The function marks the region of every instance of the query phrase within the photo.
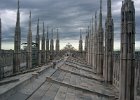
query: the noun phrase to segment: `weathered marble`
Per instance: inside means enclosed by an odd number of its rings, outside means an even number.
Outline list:
[[[46,61],[48,64],[49,58],[49,51],[50,53],[49,49],[50,51],[49,46],[50,42],[49,41],[49,27],[47,25],[47,29],[46,42]]]
[[[105,81],[105,82],[110,83],[112,84],[113,80],[113,52],[114,48],[113,50],[114,44],[114,25],[112,17],[111,4],[111,0],[108,0],[107,3],[107,16],[105,24],[105,43],[104,58],[103,73],[103,74]]]
[[[103,42],[104,38],[103,40],[103,33],[102,20],[102,0],[100,0],[100,7],[99,20],[99,24],[97,36],[97,74],[102,74],[103,72],[103,50],[104,52]]]
[[[18,4],[17,17],[16,26],[15,30],[14,43],[14,53],[13,66],[13,73],[15,73],[19,72],[20,68],[20,64],[21,54],[21,35],[20,22],[20,13],[19,8],[20,8],[19,4],[19,0],[18,0]]]
[[[36,41],[36,46],[37,52],[36,50],[37,56],[36,61],[37,59],[37,65],[39,66],[41,63],[41,57],[40,53],[41,55],[40,50],[40,41],[39,28],[39,18],[37,24],[37,28]]]
[[[60,46],[59,41],[60,43],[59,37],[59,33],[57,28],[57,32],[56,45],[56,53],[58,53],[60,49]]]
[[[42,47],[41,56],[41,63],[44,64],[46,63],[46,57],[45,44],[45,32],[44,21],[43,23],[43,28],[42,41],[42,45],[41,49]]]
[[[26,64],[27,69],[31,69],[32,67],[32,31],[31,26],[32,28],[31,23],[31,12],[30,10],[29,23],[29,27],[27,39],[27,46],[26,59],[26,63],[27,65]]]
[[[123,4],[122,2],[121,15],[121,57],[120,68],[121,66],[120,72],[121,76],[120,77],[120,89],[119,94],[120,92],[119,99],[122,100],[134,100],[134,89],[135,73],[135,11],[134,2],[131,0],[124,0]]]
[[[50,60],[53,60],[54,58],[54,43],[53,36],[54,32],[53,34],[53,28],[52,30],[52,34],[50,42]]]

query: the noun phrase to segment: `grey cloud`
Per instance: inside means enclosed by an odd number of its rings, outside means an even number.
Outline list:
[[[70,39],[72,40],[79,39],[79,29],[82,28],[86,28],[89,23],[90,20],[92,15],[94,15],[95,10],[99,11],[99,0],[20,0],[20,7],[21,5],[20,11],[24,13],[27,17],[25,21],[21,23],[22,39],[23,42],[27,41],[26,40],[27,35],[28,31],[28,20],[29,10],[33,11],[32,12],[32,21],[33,27],[32,25],[33,35],[33,39],[35,39],[37,19],[40,18],[40,34],[42,34],[42,23],[44,20],[45,24],[45,27],[49,26],[52,27],[59,27],[60,29],[60,37],[65,40]],[[8,9],[13,10],[15,11],[17,8],[17,0],[1,0],[0,6],[0,10]],[[115,40],[118,41],[119,41],[120,37],[120,12],[115,12],[113,16],[115,29]],[[14,25],[13,28],[9,28],[8,30],[3,30],[3,41],[13,41]],[[136,35],[136,40],[139,41],[140,39],[140,31],[139,26],[140,28],[140,23],[139,19],[140,15],[137,13],[140,12],[136,10],[136,26],[137,24],[136,30],[137,34]],[[106,1],[108,0],[103,0],[103,27],[105,22],[106,16]],[[117,3],[123,1],[121,0],[112,0],[113,10],[117,10],[120,11],[121,9],[121,5],[117,8],[115,7]]]

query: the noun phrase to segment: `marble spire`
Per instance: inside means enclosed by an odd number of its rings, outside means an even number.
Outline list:
[[[43,23],[43,28],[42,41],[42,49],[41,56],[42,54],[41,59],[41,63],[44,64],[46,63],[46,59],[45,46],[45,34],[44,21]]]
[[[1,18],[0,19],[0,51],[1,49],[1,43],[2,45],[1,41],[2,43],[2,37],[1,39],[2,33],[2,29]]]
[[[86,32],[85,43],[85,48],[86,58],[87,63],[88,61],[88,30],[86,28]]]
[[[102,20],[102,0],[100,0],[100,7],[99,20],[99,24],[97,38],[97,74],[102,74],[103,72],[103,49],[104,51],[103,42],[104,39],[103,38],[103,33]]]
[[[18,0],[18,4],[17,17],[16,26],[15,30],[14,43],[14,53],[13,66],[13,73],[15,73],[19,72],[20,68],[20,61],[21,57],[20,59],[21,55],[21,35],[20,22],[20,13],[19,8],[20,10],[19,0]]]
[[[87,31],[88,35],[87,46],[87,63],[90,64],[90,30],[89,25]]]
[[[103,72],[103,76],[105,80],[105,82],[110,83],[112,84],[113,80],[113,50],[114,44],[113,46],[114,42],[114,25],[112,17],[111,6],[111,0],[107,0],[107,16],[105,24],[105,44],[104,59],[104,65]]]
[[[56,53],[58,53],[60,49],[60,43],[59,45],[60,40],[59,42],[59,35],[58,30],[57,28],[57,33],[56,46]]]
[[[83,43],[82,36],[82,32],[80,28],[80,34],[79,47],[79,52],[82,53],[83,51]]]
[[[27,59],[26,63],[27,65],[27,69],[31,69],[32,67],[32,28],[31,23],[32,25],[31,20],[31,12],[30,10],[29,21],[29,27],[27,39],[27,54],[26,57],[27,55],[26,61]]]
[[[46,39],[46,62],[48,62],[49,58],[49,26],[47,26],[47,30]]]
[[[121,10],[121,48],[120,55],[121,53],[120,68],[120,85],[119,100],[135,100],[134,97],[135,96],[134,94],[135,74],[135,11],[134,2],[130,0],[125,0],[125,2],[123,2]]]
[[[90,20],[89,33],[89,63],[92,67],[92,19]]]
[[[50,59],[53,60],[54,52],[54,46],[53,33],[53,27],[52,30],[52,34],[50,42]]]
[[[36,41],[37,53],[37,65],[39,66],[41,63],[40,50],[40,41],[39,28],[39,19],[38,17],[37,28]]]
[[[92,15],[91,24],[91,62],[92,68],[93,70],[94,62],[94,17]]]
[[[93,61],[94,59],[93,63],[94,61],[93,70],[96,74],[97,72],[97,10],[95,13],[95,20],[94,25],[95,23],[94,28],[94,43],[93,41],[94,45],[94,50],[93,53],[94,51],[94,56]]]
[[[103,31],[102,30],[102,0],[100,0],[100,7],[99,20],[99,30]]]

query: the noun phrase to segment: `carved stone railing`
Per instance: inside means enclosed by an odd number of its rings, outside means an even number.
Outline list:
[[[114,55],[113,70],[113,85],[117,88],[119,89],[119,84],[120,80],[119,82],[120,78],[120,53],[119,52],[115,52]],[[135,55],[135,82],[137,93],[138,94],[140,95],[140,52],[136,52]]]
[[[13,50],[3,50],[1,51],[0,52],[0,78],[1,80],[4,76],[5,77],[9,76],[13,74]],[[25,68],[26,66],[26,58],[25,51],[21,51],[21,68],[20,69],[21,71],[27,69]]]

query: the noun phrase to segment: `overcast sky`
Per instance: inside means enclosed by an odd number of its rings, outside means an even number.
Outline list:
[[[37,19],[40,18],[40,34],[42,34],[42,26],[43,20],[45,23],[45,27],[49,26],[55,28],[59,28],[60,37],[61,41],[60,40],[61,46],[59,47],[63,48],[69,41],[75,48],[78,48],[78,44],[79,36],[80,29],[82,29],[83,35],[83,40],[85,37],[85,29],[89,23],[91,16],[94,16],[95,10],[99,11],[99,0],[20,0],[21,23],[21,28],[22,42],[26,42],[27,35],[28,31],[28,26],[29,12],[31,9],[32,13],[32,22],[33,40],[35,39],[36,29]],[[5,49],[13,49],[14,34],[15,28],[16,19],[17,5],[17,0],[1,0],[0,7],[0,16],[2,20],[2,48]],[[122,2],[122,0],[112,0],[112,10],[114,22],[115,29],[115,33],[114,37],[115,39],[115,43],[114,48],[117,49],[120,47],[120,13]],[[136,15],[136,47],[140,49],[140,19],[139,21],[140,15],[140,0],[132,0],[135,1]],[[103,28],[104,26],[104,22],[106,18],[106,1],[108,0],[103,0]]]

